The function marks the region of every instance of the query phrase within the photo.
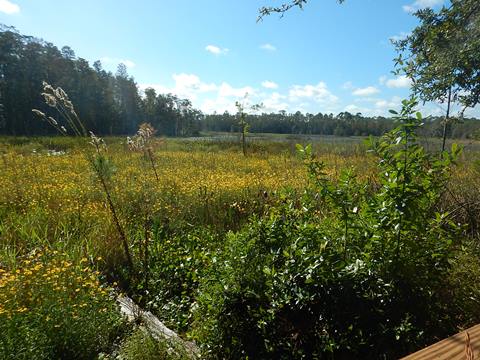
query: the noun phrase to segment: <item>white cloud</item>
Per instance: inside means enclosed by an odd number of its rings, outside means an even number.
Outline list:
[[[421,9],[430,8],[432,8],[439,5],[443,5],[445,1],[446,0],[416,0],[416,1],[409,5],[405,5],[402,7],[405,12],[412,13],[417,11]]]
[[[391,36],[389,39],[391,41],[396,41],[405,40],[409,35],[410,37],[411,33],[404,32],[400,32],[399,34]]]
[[[12,14],[19,13],[20,11],[20,6],[8,0],[0,0],[0,12],[7,14]]]
[[[244,96],[247,94],[250,96],[255,94],[255,90],[251,87],[249,86],[237,88],[232,87],[232,86],[225,82],[222,82],[218,89],[218,95],[221,97],[234,97],[239,98]]]
[[[100,58],[100,60],[103,64],[110,65],[117,65],[121,63],[123,64],[128,68],[132,68],[136,66],[136,65],[133,61],[126,59],[115,58],[107,57],[104,57]]]
[[[193,105],[206,113],[211,113],[215,111],[220,113],[225,111],[236,112],[235,101],[243,97],[248,93],[251,97],[257,97],[257,90],[250,86],[239,87],[235,87],[223,81],[219,84],[203,82],[196,74],[179,73],[181,74],[173,74],[174,86],[168,87],[161,84],[138,84],[142,91],[149,87],[153,88],[160,94],[172,93],[182,98],[186,98],[192,101]]]
[[[267,51],[276,51],[277,49],[274,45],[267,43],[260,45],[260,48]]]
[[[369,87],[362,88],[358,88],[352,92],[352,95],[357,96],[370,96],[376,94],[380,92],[376,87],[372,86],[367,86]]]
[[[348,104],[343,110],[353,114],[359,113],[366,114],[370,114],[374,111],[372,109],[363,107],[360,107],[354,104]]]
[[[294,102],[303,99],[308,99],[318,103],[333,103],[338,101],[338,98],[329,91],[326,84],[324,82],[320,82],[316,85],[309,85],[311,84],[303,85],[295,85],[290,88],[289,93],[289,100]]]
[[[397,77],[393,79],[383,79],[386,86],[390,88],[409,88],[411,85],[411,80],[404,75]]]
[[[198,76],[193,74],[179,73],[181,74],[173,74],[172,77],[175,82],[175,88],[178,93],[183,94],[188,94],[193,91],[204,93],[203,92],[215,91],[217,88],[216,84],[210,83],[210,84],[202,82]]]
[[[229,50],[230,49],[225,48],[221,48],[217,46],[213,45],[207,45],[205,48],[205,50],[213,54],[218,55],[226,54]]]
[[[394,109],[398,110],[401,106],[401,98],[397,96],[393,96],[390,100],[382,99],[378,99],[375,103],[374,105],[376,109],[380,110],[383,112],[387,110]]]
[[[262,100],[263,106],[262,111],[267,113],[274,112],[278,112],[282,110],[287,110],[290,108],[289,104],[285,101],[288,97],[277,92],[273,92],[270,96],[267,97]]]
[[[148,83],[138,85],[143,90],[149,87],[153,88],[160,94],[172,93],[182,98],[186,98],[192,101],[193,106],[206,113],[222,113],[227,110],[231,113],[236,113],[235,101],[242,99],[248,93],[247,102],[251,104],[263,104],[262,112],[277,112],[281,110],[292,111],[302,110],[312,112],[338,112],[340,109],[337,97],[331,93],[323,81],[315,85],[308,84],[291,86],[286,92],[282,93],[275,91],[263,91],[251,86],[234,86],[224,81],[219,83],[208,83],[203,81],[195,74],[180,73],[172,75],[174,85],[170,86]]]
[[[120,62],[124,64],[127,68],[131,68],[135,67],[136,64],[132,61],[127,59],[128,60],[121,60]]]
[[[272,81],[270,81],[266,80],[261,83],[261,85],[265,88],[270,89],[274,89],[278,88],[278,84]]]
[[[373,98],[364,98],[359,101],[371,103],[368,107],[356,105],[357,104],[350,104],[345,107],[343,111],[347,111],[351,113],[356,113],[360,112],[365,116],[390,116],[387,111],[391,109],[397,110],[401,108],[401,98],[397,96],[393,96],[393,97],[389,99]]]

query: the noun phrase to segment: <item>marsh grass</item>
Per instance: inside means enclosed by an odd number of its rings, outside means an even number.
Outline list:
[[[65,123],[65,125],[48,115],[37,109],[33,109],[32,112],[48,123],[58,131],[62,135],[66,136],[73,133],[73,136],[81,138],[90,138],[89,144],[93,146],[95,150],[93,154],[89,151],[85,149],[84,154],[91,168],[97,176],[105,195],[109,210],[122,244],[129,269],[133,272],[133,262],[128,240],[122,225],[118,216],[118,211],[115,206],[112,196],[112,192],[110,184],[115,168],[112,162],[106,154],[106,144],[103,139],[95,135],[92,131],[88,131],[79,117],[76,112],[73,105],[65,91],[59,87],[55,88],[43,81],[43,96],[46,104],[55,110],[61,117]]]
[[[68,254],[70,261],[78,264],[84,257],[110,281],[117,281],[139,303],[153,311],[169,326],[183,334],[190,334],[196,308],[199,284],[216,262],[221,261],[226,239],[249,223],[253,217],[265,218],[273,209],[287,205],[301,209],[308,190],[307,170],[295,150],[296,138],[279,141],[268,136],[248,142],[248,156],[244,157],[238,148],[238,141],[160,139],[150,136],[148,150],[130,151],[124,138],[104,138],[108,151],[104,150],[102,142],[93,147],[85,137],[58,137],[30,139],[0,138],[2,176],[0,176],[0,264],[5,270],[22,266],[21,259],[35,249]],[[480,196],[475,185],[479,174],[472,161],[480,157],[478,152],[470,150],[461,155],[449,181],[449,190],[438,202],[439,211],[450,213],[452,221],[468,224],[462,232],[473,241],[478,241],[478,206]],[[320,139],[312,144],[312,151],[318,159],[326,164],[324,171],[333,184],[340,184],[342,170],[352,168],[360,182],[367,182],[366,195],[379,188],[375,158],[365,154],[362,139],[346,140]],[[472,260],[480,253],[475,246],[461,261],[455,261],[450,281],[459,299],[467,299],[470,293],[477,300],[477,288],[473,286],[480,269]],[[120,224],[125,233],[137,275],[129,277],[122,242],[104,189],[99,182],[99,176],[85,152],[98,159],[96,165],[103,175]],[[332,214],[322,199],[314,198],[311,216],[328,223]],[[457,323],[470,324],[476,318],[467,316],[479,311],[477,301],[458,301],[453,306],[469,310]],[[345,257],[352,230],[347,222],[342,250]],[[471,270],[460,265],[471,264]]]

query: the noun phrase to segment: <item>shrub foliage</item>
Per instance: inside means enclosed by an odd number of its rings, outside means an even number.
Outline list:
[[[317,160],[310,146],[298,148],[310,173],[311,185],[300,204],[286,200],[282,206],[271,210],[269,217],[253,219],[244,230],[228,236],[224,253],[220,261],[216,262],[201,284],[195,334],[210,358],[253,358],[278,359],[335,357],[340,358],[394,358],[413,350],[453,330],[453,311],[444,311],[448,305],[450,295],[443,289],[460,229],[450,220],[448,213],[436,211],[436,206],[448,180],[449,170],[460,150],[456,147],[440,156],[427,154],[417,142],[416,131],[422,124],[421,114],[415,112],[416,100],[404,100],[402,112],[396,115],[400,125],[377,141],[370,140],[370,149],[378,158],[378,173],[374,184],[358,180],[351,171],[344,171],[337,180],[331,180],[324,172],[325,165]]]

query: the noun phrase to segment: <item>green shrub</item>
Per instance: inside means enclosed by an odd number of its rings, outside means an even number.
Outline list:
[[[129,360],[185,360],[191,358],[186,351],[178,346],[166,340],[158,340],[141,329],[136,329],[130,336],[125,339],[121,346],[120,353],[122,359]]]
[[[16,270],[0,270],[0,359],[93,359],[101,350],[108,350],[121,327],[123,321],[108,288],[101,285],[98,280],[98,274],[90,269],[85,263],[73,264],[64,256],[55,253],[53,257],[38,253],[21,262]]]
[[[194,306],[199,282],[209,266],[218,243],[216,237],[206,228],[189,229],[185,228],[183,232],[171,234],[160,226],[154,226],[153,236],[147,268],[148,273],[148,283],[146,287],[144,282],[139,283],[136,292],[144,295],[138,299],[143,303],[169,326],[176,331],[181,333],[187,331],[192,321],[192,306]]]
[[[459,228],[449,220],[448,214],[434,211],[448,179],[449,168],[459,151],[455,146],[451,154],[445,153],[435,157],[426,153],[416,140],[415,130],[421,125],[421,115],[413,111],[416,101],[406,101],[398,118],[400,125],[377,142],[371,142],[370,147],[379,158],[377,184],[360,183],[350,171],[343,173],[337,181],[332,181],[323,173],[324,165],[316,159],[309,147],[299,149],[309,170],[312,183],[301,204],[287,201],[283,207],[272,210],[269,218],[253,219],[243,231],[228,236],[224,254],[213,266],[210,273],[202,281],[194,333],[207,357],[219,359],[239,359],[254,358],[271,359],[322,358],[332,356],[336,358],[396,358],[454,331],[455,314],[448,309],[452,294],[445,290]],[[322,207],[323,218],[317,217],[319,203]]]

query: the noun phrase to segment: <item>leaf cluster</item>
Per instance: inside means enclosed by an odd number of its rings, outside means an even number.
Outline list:
[[[395,63],[400,66],[399,71],[403,73],[413,81],[412,90],[424,101],[447,101],[451,90],[452,100],[461,104],[466,108],[475,106],[480,99],[480,3],[475,0],[453,0],[449,7],[444,7],[438,12],[428,8],[414,13],[421,23],[404,39],[393,42],[400,54]]]

